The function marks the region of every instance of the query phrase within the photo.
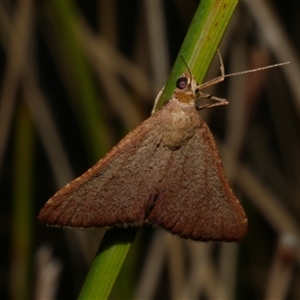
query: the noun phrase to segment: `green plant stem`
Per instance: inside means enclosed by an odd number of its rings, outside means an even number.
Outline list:
[[[197,81],[201,83],[209,67],[219,45],[236,6],[239,1],[220,1],[202,0],[195,14],[194,18],[181,48],[179,55],[183,56]],[[125,231],[120,230],[107,232],[101,245],[81,291],[79,299],[107,299],[127,254],[134,239],[135,235],[133,229],[124,229]],[[181,58],[178,57],[172,70],[171,75],[161,98],[159,102],[159,106],[170,97],[175,85],[175,81],[186,68]],[[122,234],[126,231],[131,231],[125,236]]]

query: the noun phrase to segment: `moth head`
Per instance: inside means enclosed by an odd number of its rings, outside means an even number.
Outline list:
[[[174,94],[174,95],[177,100],[181,102],[194,104],[196,99],[196,96],[198,92],[198,84],[190,73],[191,72],[185,72],[177,79],[176,84],[176,88]]]

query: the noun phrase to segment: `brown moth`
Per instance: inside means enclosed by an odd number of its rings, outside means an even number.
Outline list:
[[[209,107],[229,104],[223,99],[217,98],[201,92],[204,88],[221,81],[229,75],[225,75],[221,58],[221,76],[199,86],[188,71],[177,80],[173,95],[164,106],[125,137],[109,152],[89,170],[57,192],[45,205],[41,210],[38,217],[39,221],[48,225],[78,227],[141,226],[145,224],[157,225],[182,238],[200,241],[240,241],[246,234],[248,224],[244,210],[232,191],[226,177],[214,139],[208,127],[198,114],[198,110]],[[210,98],[218,102],[197,107],[195,103],[200,98]]]

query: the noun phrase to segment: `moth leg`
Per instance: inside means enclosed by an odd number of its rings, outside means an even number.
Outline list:
[[[211,99],[217,102],[215,103],[209,103],[198,106],[195,107],[197,108],[195,109],[200,110],[213,107],[220,106],[228,105],[229,103],[226,99],[222,98],[221,98],[200,92],[199,96],[197,100],[202,98],[207,99]]]
[[[151,116],[152,115],[156,112],[157,105],[160,98],[162,94],[165,87],[165,85],[160,91],[156,97],[156,99],[155,99],[153,108],[151,112]]]
[[[215,103],[209,103],[201,105],[196,107],[197,110],[202,110],[208,108],[227,105],[230,103],[227,101],[228,100],[222,99],[223,100]]]
[[[218,102],[214,103],[210,103],[198,106],[195,108],[198,110],[219,106],[228,105],[229,103],[226,99],[213,96],[209,94],[203,93],[199,91],[198,98],[197,100],[202,98],[207,99],[211,99]],[[220,62],[220,66],[221,76],[218,77],[211,80],[200,85],[199,85],[198,89],[201,90],[218,83],[224,81],[225,77],[225,70],[223,62],[219,48],[217,51],[219,58]]]
[[[225,70],[223,62],[220,51],[219,52],[219,48],[217,51],[219,57],[220,65],[221,76],[215,78],[199,85],[198,88],[200,90],[202,90],[208,87],[216,84],[220,82],[224,81],[225,77]]]

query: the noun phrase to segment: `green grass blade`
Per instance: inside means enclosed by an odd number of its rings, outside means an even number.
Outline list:
[[[10,284],[13,288],[11,291],[11,297],[14,299],[27,299],[31,298],[30,292],[31,280],[31,276],[32,260],[31,260],[33,241],[33,222],[34,218],[33,191],[34,141],[34,132],[33,125],[26,107],[22,103],[16,115],[17,119],[14,143],[14,163],[13,196],[13,209],[12,213],[11,242],[12,263],[10,276],[11,280]]]
[[[186,69],[186,67],[181,57],[183,57],[197,82],[201,84],[207,72],[228,25],[238,2],[238,0],[232,1],[219,1],[203,0],[199,5],[186,36],[174,65],[168,81],[158,105],[159,108],[164,102],[170,98],[174,89],[175,83],[178,78]]]
[[[124,261],[129,251],[138,229],[136,228],[129,228],[123,229],[119,228],[115,228],[109,231],[109,234],[105,234],[100,247],[99,251],[94,260],[78,298],[81,299],[107,299],[117,278]]]
[[[76,25],[78,19],[78,15],[74,1],[53,1],[48,3],[52,10],[56,24],[59,29],[58,40],[59,40],[58,47],[60,46],[60,54],[63,58],[64,62],[65,70],[69,78],[69,83],[72,87],[76,111],[79,118],[80,126],[82,128],[83,136],[86,140],[87,149],[90,155],[91,161],[95,162],[108,151],[109,132],[108,127],[100,112],[103,111],[101,105],[100,96],[90,67],[78,36],[78,31]]]
[[[238,1],[219,1],[203,0],[200,4],[182,46],[179,54],[183,56],[185,60],[198,82],[201,83],[209,67],[223,36]],[[105,239],[109,240],[110,248],[107,247],[107,243],[102,243],[84,284],[79,297],[81,299],[107,299],[127,254],[134,239],[135,235],[133,229],[125,229],[122,232],[119,228],[117,232],[112,230],[106,233]],[[159,104],[160,105],[169,98],[174,88],[176,80],[186,68],[181,58],[177,58],[164,92]],[[125,237],[120,233],[128,230],[128,236]]]

